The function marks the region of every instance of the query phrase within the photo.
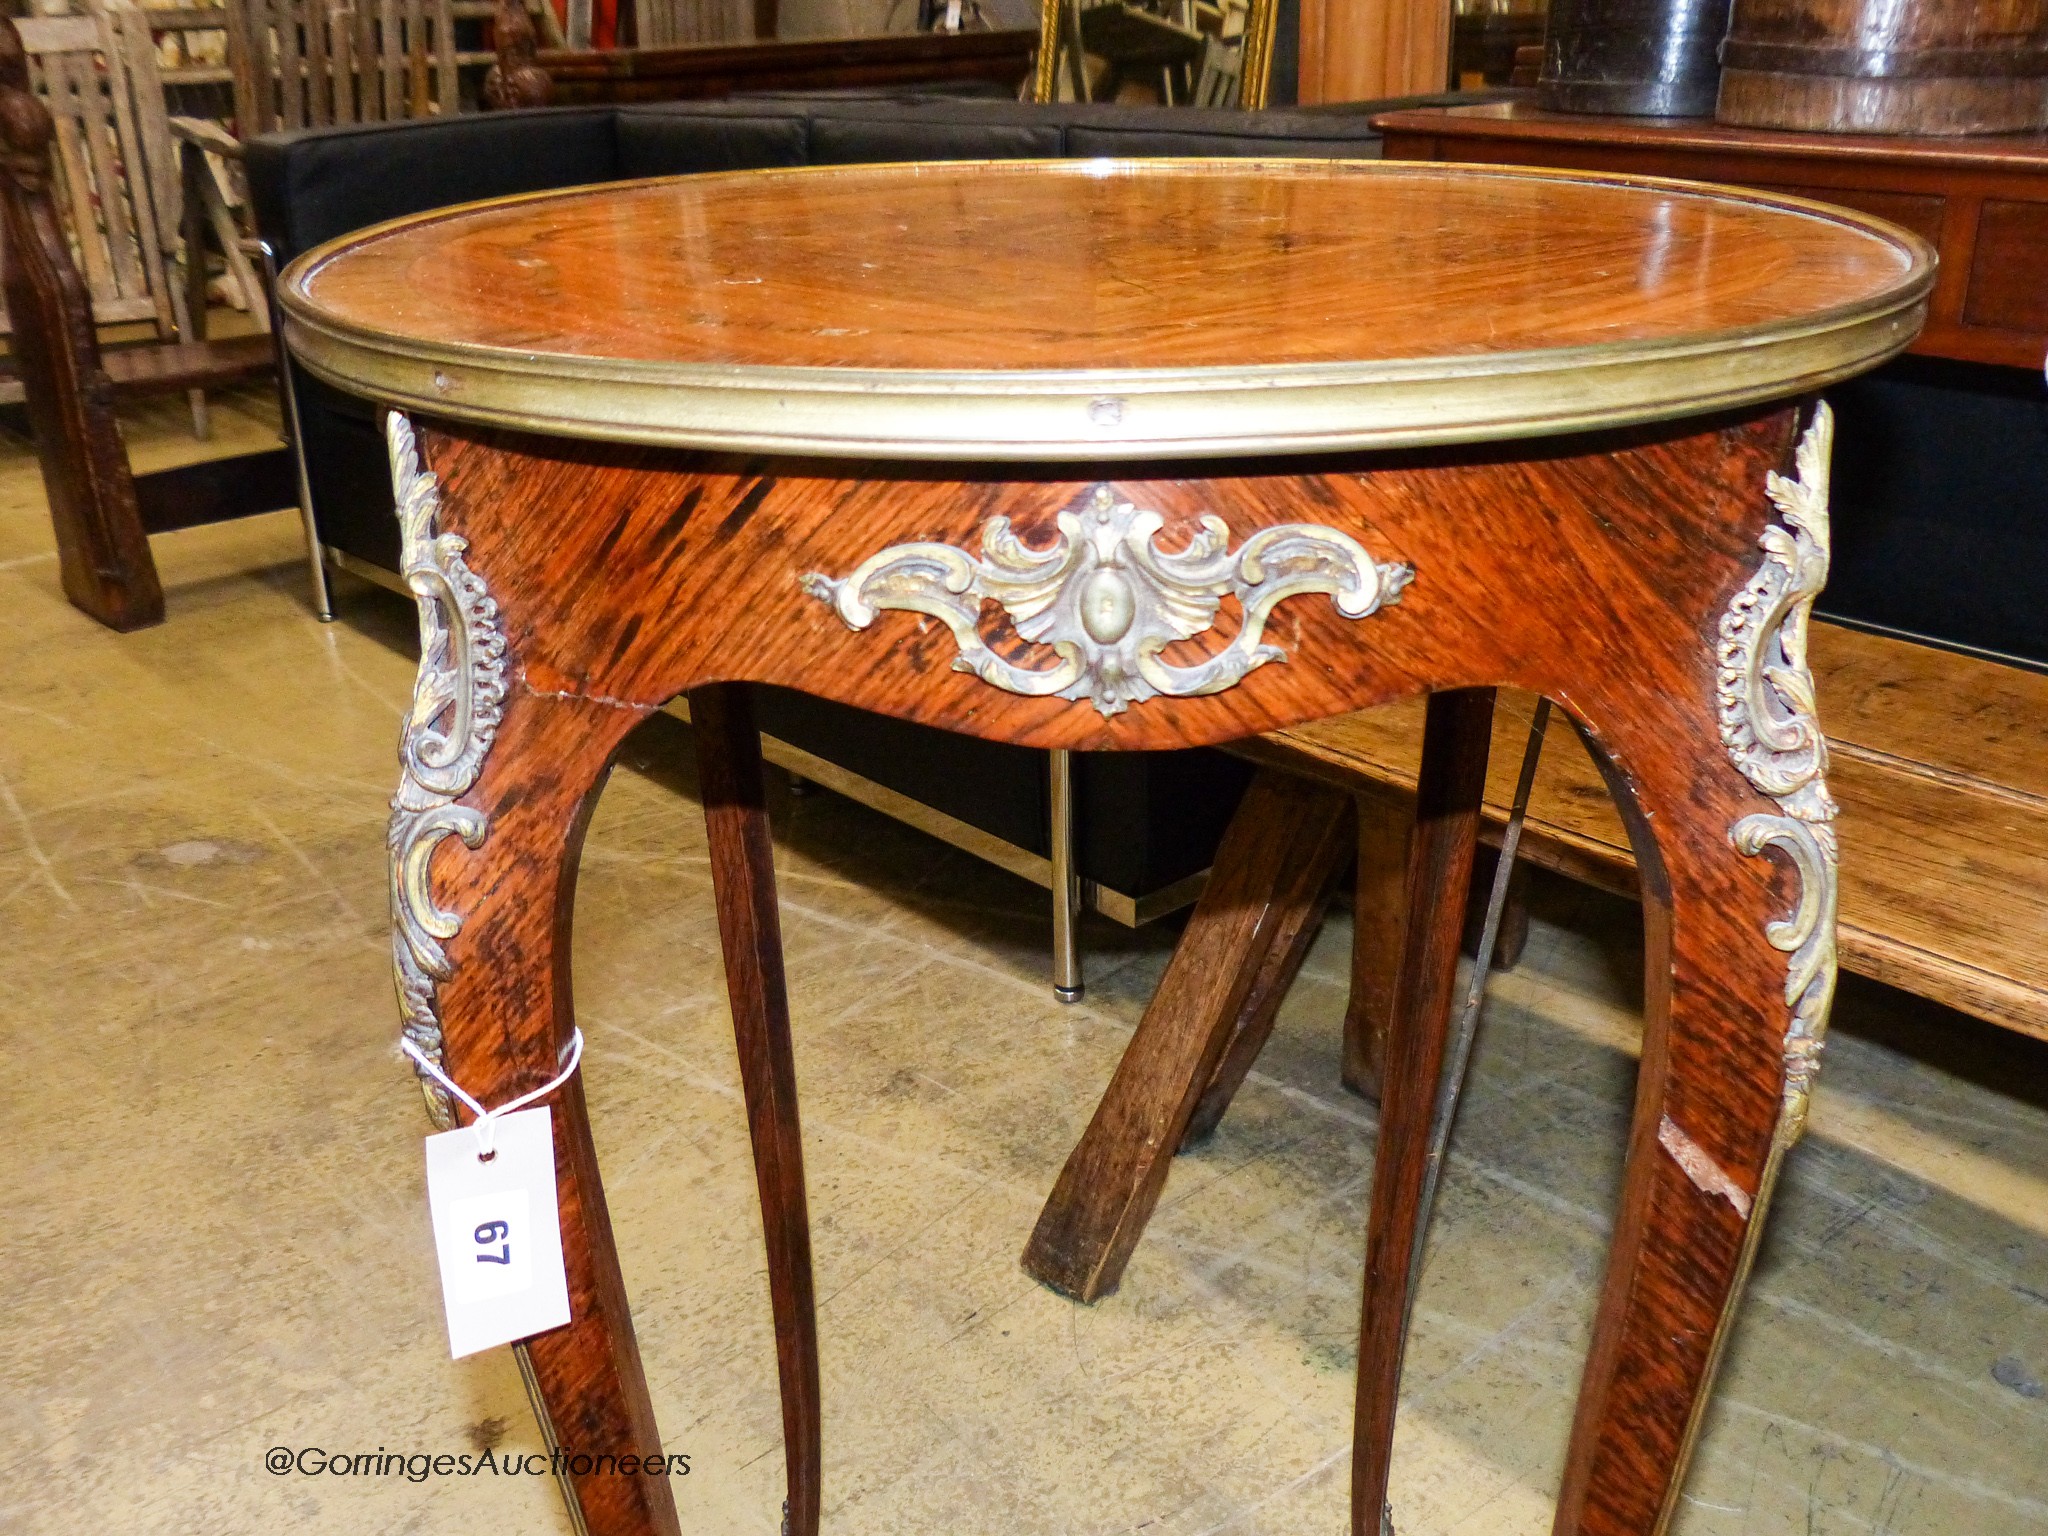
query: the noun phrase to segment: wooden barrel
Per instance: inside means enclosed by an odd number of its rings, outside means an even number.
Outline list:
[[[1706,117],[1714,114],[1719,73],[1717,50],[1727,27],[1730,0],[1551,0],[1539,84],[1539,102],[1551,110],[1664,117]]]
[[[1739,125],[1836,132],[1958,135],[2048,128],[2048,0],[1734,0],[1717,111],[1720,121]]]

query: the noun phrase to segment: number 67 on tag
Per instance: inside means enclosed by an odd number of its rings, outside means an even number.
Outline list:
[[[479,1137],[471,1126],[426,1138],[428,1196],[441,1275],[451,1354],[457,1358],[568,1324],[570,1313],[561,1245],[550,1108],[540,1107],[496,1117],[491,1157],[480,1157]]]

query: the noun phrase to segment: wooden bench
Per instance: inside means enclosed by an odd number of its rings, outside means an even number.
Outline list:
[[[1816,622],[1810,643],[1822,718],[1831,742],[1830,786],[1841,807],[1840,959],[1844,968],[2021,1032],[2048,1039],[2048,676],[1898,640]],[[1554,712],[1520,852],[1528,862],[1624,895],[1636,894],[1634,858],[1598,771],[1569,723]],[[1247,742],[1243,753],[1269,766],[1406,806],[1418,765],[1422,705],[1361,713]],[[1489,824],[1495,841],[1505,820],[1534,702],[1526,696],[1502,694],[1489,775]],[[1387,852],[1362,849],[1362,855],[1381,862]]]
[[[1843,967],[2023,1033],[2048,1040],[2048,676],[1817,621],[1809,648],[1831,750],[1829,784],[1842,810],[1838,945]],[[1211,879],[1149,1008],[1184,1020],[1189,1038],[1229,1024],[1228,1044],[1180,1139],[1188,1145],[1213,1130],[1258,1054],[1339,875],[1355,827],[1358,881],[1351,1000],[1345,1027],[1345,1081],[1373,1093],[1406,907],[1403,882],[1425,702],[1420,699],[1248,740],[1232,748],[1262,767],[1219,850]],[[1171,1148],[1138,1160],[1136,1179],[1069,1162],[1025,1253],[1025,1269],[1062,1292],[1089,1301],[1114,1289],[1162,1186]],[[1636,895],[1635,858],[1600,773],[1563,712],[1553,711],[1520,848],[1520,860],[1623,895]],[[1483,837],[1497,844],[1507,818],[1535,700],[1503,691],[1496,710]]]

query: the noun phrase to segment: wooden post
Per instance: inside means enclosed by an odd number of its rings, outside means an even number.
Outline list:
[[[1452,0],[1301,0],[1298,98],[1301,104],[1365,100],[1440,91],[1447,89]]]
[[[1039,1218],[1022,1260],[1026,1273],[1069,1297],[1090,1302],[1114,1290],[1164,1187],[1172,1157],[1185,1141],[1212,1131],[1271,1030],[1278,1006],[1313,937],[1348,839],[1351,810],[1346,795],[1269,769],[1255,778],[1218,851],[1214,870],[1174,956],[1081,1141],[1070,1156]]]
[[[788,1003],[759,742],[748,688],[715,684],[690,692],[714,893],[763,1219],[782,1399],[787,1494],[782,1529],[788,1536],[817,1536],[821,1509],[821,1413],[814,1284]]]

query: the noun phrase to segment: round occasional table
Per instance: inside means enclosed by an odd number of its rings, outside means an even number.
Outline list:
[[[1385,163],[1083,161],[792,169],[578,189],[426,215],[361,232],[301,258],[281,283],[288,345],[318,377],[385,404],[407,581],[418,596],[423,650],[389,834],[403,1027],[479,1099],[495,1103],[553,1078],[572,1026],[567,939],[581,834],[614,750],[639,720],[684,693],[695,723],[720,925],[767,1235],[788,1455],[788,1530],[810,1536],[819,1521],[819,1400],[807,1222],[770,850],[748,687],[773,683],[923,724],[1049,750],[1163,749],[1212,744],[1426,692],[1431,700],[1368,1231],[1352,1492],[1355,1531],[1381,1527],[1412,1248],[1497,684],[1548,696],[1581,726],[1628,821],[1642,872],[1649,957],[1645,1043],[1620,1210],[1558,1505],[1557,1532],[1646,1536],[1666,1519],[1781,1157],[1800,1129],[1834,980],[1835,838],[1805,648],[1806,615],[1827,571],[1828,415],[1816,392],[1905,348],[1921,323],[1934,262],[1922,241],[1880,222],[1797,200],[1621,177]],[[557,1099],[559,1190],[574,1321],[524,1343],[548,1417],[576,1452],[652,1453],[659,1448],[577,1083]],[[602,1536],[678,1530],[666,1478],[602,1468],[572,1481],[588,1529]]]

